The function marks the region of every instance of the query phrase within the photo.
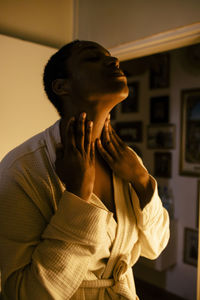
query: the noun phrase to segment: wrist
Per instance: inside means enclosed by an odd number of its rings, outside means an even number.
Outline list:
[[[68,187],[65,183],[66,190],[71,193],[88,202],[89,201],[92,194],[92,193],[91,189],[86,190],[84,189],[78,189],[68,185]]]
[[[145,188],[147,186],[150,180],[150,176],[147,170],[143,169],[143,170],[139,172],[135,172],[131,179],[130,183],[134,186],[137,186],[140,190],[140,186],[142,189]]]
[[[132,181],[131,184],[135,190],[139,200],[140,204],[140,208],[143,210],[146,205],[150,202],[153,194],[153,187],[152,187],[150,175],[149,175],[147,171],[143,176],[139,177],[135,180]]]

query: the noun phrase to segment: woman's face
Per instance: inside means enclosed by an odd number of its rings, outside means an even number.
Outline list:
[[[76,46],[75,47],[72,54],[68,60],[67,64],[69,72],[70,92],[72,93],[72,97],[77,97],[86,99],[90,101],[93,101],[101,99],[105,99],[111,100],[111,98],[115,98],[116,103],[117,103],[125,99],[128,95],[127,79],[122,71],[119,67],[119,62],[117,58],[112,57],[108,51],[98,44],[93,42],[80,42],[80,45]]]

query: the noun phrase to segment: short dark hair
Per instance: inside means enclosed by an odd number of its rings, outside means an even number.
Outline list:
[[[80,43],[80,41],[78,40],[74,40],[64,46],[53,55],[51,56],[46,65],[44,69],[43,79],[44,89],[47,95],[47,96],[53,105],[54,105],[58,112],[61,117],[63,117],[63,109],[61,99],[56,95],[52,89],[52,84],[53,80],[60,78],[67,78],[69,75],[66,66],[66,60],[71,56],[72,52],[74,46]]]

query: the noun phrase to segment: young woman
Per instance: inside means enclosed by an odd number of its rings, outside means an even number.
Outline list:
[[[2,299],[18,299],[22,300],[49,299],[63,300],[70,299],[85,299],[89,300],[104,299],[137,299],[132,271],[132,267],[141,255],[154,260],[165,247],[169,238],[169,217],[159,198],[155,179],[148,173],[141,160],[118,136],[110,124],[109,113],[112,108],[128,96],[127,80],[119,65],[119,61],[97,43],[86,41],[75,41],[62,48],[49,59],[44,72],[44,87],[49,99],[57,109],[61,117],[54,125],[30,139],[9,153],[0,164],[0,239],[1,243],[0,258],[0,266],[2,274]]]

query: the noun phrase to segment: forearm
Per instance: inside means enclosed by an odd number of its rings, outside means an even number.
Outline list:
[[[131,184],[133,188],[134,188],[139,199],[140,204],[140,208],[143,210],[145,206],[149,203],[152,198],[154,190],[152,186],[152,185],[149,173],[145,170],[142,170],[141,172],[133,176],[133,179],[131,180]]]
[[[130,187],[132,203],[133,203],[135,213],[137,221],[137,226],[139,230],[140,234],[139,233],[141,248],[141,255],[150,259],[155,259],[161,252],[165,247],[169,239],[169,217],[167,211],[163,208],[161,200],[158,194],[157,183],[155,179],[150,175],[149,176],[151,181],[151,185],[153,192],[152,196],[150,199],[149,204],[145,206],[143,210],[141,208],[141,201],[137,195],[135,186],[134,184],[134,188]]]
[[[85,247],[81,245],[59,242],[61,241],[46,240],[38,246],[29,264],[13,273],[6,281],[2,291],[3,299],[11,299],[16,300],[18,295],[20,300],[25,300],[27,299],[34,300],[38,298],[46,300],[50,300],[55,299],[59,300],[70,299],[74,293],[75,293],[83,279],[87,271],[91,256],[90,247]]]
[[[65,191],[59,202],[58,208],[45,229],[40,225],[41,215],[37,209],[27,200],[23,203],[29,206],[26,210],[27,214],[22,213],[18,210],[16,215],[13,219],[13,226],[10,224],[11,230],[5,234],[9,237],[9,242],[4,241],[4,245],[1,250],[1,257],[0,261],[2,269],[2,275],[3,299],[17,299],[16,295],[20,295],[21,300],[29,299],[34,300],[40,295],[41,299],[48,300],[55,299],[59,300],[70,299],[78,288],[87,272],[89,263],[92,257],[96,252],[106,233],[106,227],[107,211],[96,207]],[[22,228],[23,224],[27,224],[26,225],[23,232]],[[11,219],[8,213],[7,218]],[[34,223],[31,221],[33,216]],[[23,197],[20,201],[23,202]],[[39,232],[41,228],[41,234]]]

